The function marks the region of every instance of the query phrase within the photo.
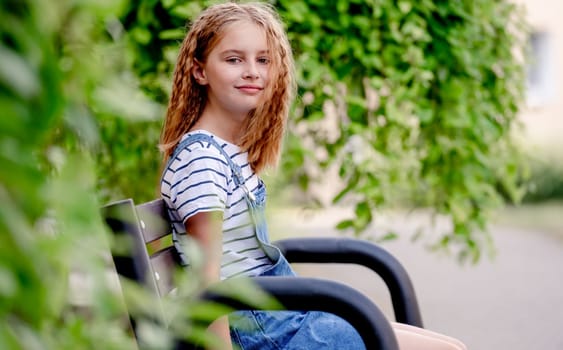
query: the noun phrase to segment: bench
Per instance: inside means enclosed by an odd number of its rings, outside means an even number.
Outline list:
[[[132,280],[150,289],[159,299],[168,294],[174,288],[173,273],[179,266],[179,257],[173,246],[167,245],[149,252],[149,248],[157,242],[164,242],[171,234],[165,202],[159,199],[136,205],[131,198],[108,204],[102,208],[102,215],[111,233],[119,237],[128,237],[132,242],[132,250],[126,254],[111,251],[116,270],[120,277]],[[251,280],[264,291],[274,297],[288,310],[313,310],[333,313],[348,321],[358,332],[362,338],[367,349],[399,349],[392,329],[386,317],[374,303],[361,293],[354,289],[341,283],[317,278],[299,277],[255,277]],[[396,321],[415,326],[422,327],[422,320],[416,296],[408,274],[397,259],[377,245],[366,241],[346,238],[292,238],[274,242],[291,263],[349,263],[362,265],[372,270],[382,278],[390,292]],[[250,309],[248,305],[241,301],[209,290],[202,293],[201,300],[218,302],[237,310]],[[184,340],[178,340],[175,349],[196,349],[196,345],[188,343]],[[137,320],[130,314],[133,331]]]

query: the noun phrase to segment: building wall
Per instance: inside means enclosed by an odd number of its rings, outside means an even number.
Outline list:
[[[535,66],[530,70],[528,94],[520,116],[525,126],[524,141],[551,150],[559,148],[558,154],[563,154],[563,16],[563,0],[513,0],[518,4],[524,6],[532,31],[533,44],[531,46],[535,54]]]

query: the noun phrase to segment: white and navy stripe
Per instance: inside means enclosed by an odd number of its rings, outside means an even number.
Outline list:
[[[181,237],[186,234],[185,223],[189,217],[202,212],[223,211],[223,251],[221,265],[221,279],[241,275],[256,276],[272,264],[258,242],[249,209],[244,197],[244,190],[233,181],[232,170],[227,159],[218,149],[209,142],[199,140],[180,151],[164,171],[161,186],[161,193],[167,204],[174,232],[176,246],[186,262],[189,263],[184,254],[186,249],[183,245],[185,241]],[[194,133],[204,133],[214,138],[233,162],[240,166],[247,188],[252,191],[259,187],[260,181],[249,165],[247,152],[242,152],[238,146],[227,142],[205,131],[195,131],[184,136]]]

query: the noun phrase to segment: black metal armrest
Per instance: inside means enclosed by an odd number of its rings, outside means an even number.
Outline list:
[[[102,214],[111,232],[117,237],[127,237],[131,244],[129,253],[112,252],[113,259],[118,275],[134,280],[152,290],[158,298],[168,293],[174,286],[173,271],[178,265],[177,252],[169,245],[150,255],[146,245],[159,240],[167,239],[170,235],[170,225],[164,201],[160,199],[137,205],[129,199],[108,204],[102,208]],[[368,349],[397,350],[398,346],[393,330],[384,315],[367,297],[352,288],[337,282],[301,277],[257,277],[253,280],[266,292],[278,299],[287,310],[314,310],[332,313],[348,321],[359,333]],[[325,261],[344,262],[346,254],[341,255],[342,259],[319,259],[323,255],[327,257],[339,252],[346,252],[338,244],[330,248],[327,240],[317,241],[293,240],[280,242],[283,251],[294,261]],[[208,290],[201,297],[205,299],[217,301],[241,310],[253,309],[251,305],[243,305],[240,301]],[[198,347],[176,338],[175,349],[193,349]],[[131,324],[136,336],[136,322],[134,315],[130,315]],[[320,253],[325,246],[329,249],[327,254]],[[126,308],[133,307],[126,298]],[[355,258],[350,262],[358,263]]]
[[[377,306],[368,298],[358,291],[341,283],[322,279],[299,277],[271,277],[253,277],[253,281],[266,292],[273,296],[288,310],[314,310],[332,313],[349,322],[358,332],[362,338],[367,349],[398,350],[398,346],[396,338],[389,322]],[[201,296],[207,300],[218,302],[239,310],[249,309],[249,306],[236,299],[208,291]]]
[[[364,266],[376,272],[383,280],[389,289],[396,320],[399,322],[423,328],[422,318],[413,285],[407,272],[398,260],[388,252],[379,246],[368,241],[346,238],[328,237],[326,238],[295,238],[279,240],[274,243],[291,263],[350,263]]]

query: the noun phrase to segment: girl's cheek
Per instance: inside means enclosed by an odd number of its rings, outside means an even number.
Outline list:
[[[262,77],[265,83],[268,83],[270,79],[270,72],[268,72],[267,70],[263,72]]]

